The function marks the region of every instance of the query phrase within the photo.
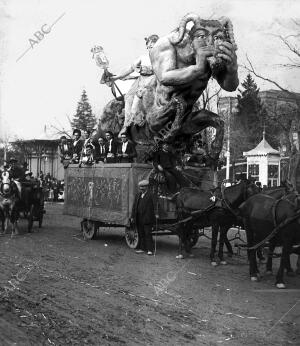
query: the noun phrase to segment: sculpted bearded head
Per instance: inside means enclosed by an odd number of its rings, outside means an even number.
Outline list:
[[[170,40],[173,45],[180,45],[183,40],[188,36],[192,42],[192,47],[195,49],[207,46],[212,46],[216,49],[218,45],[223,41],[229,41],[233,46],[236,51],[237,48],[233,33],[233,27],[231,21],[227,18],[223,17],[218,20],[205,20],[201,19],[198,15],[193,13],[189,13],[182,19],[177,30],[173,35]],[[214,72],[223,68],[224,63],[222,59],[214,56],[208,59],[209,63],[212,70]],[[188,22],[193,22],[193,26],[188,33],[186,26]],[[194,47],[193,43],[197,40],[197,47]]]

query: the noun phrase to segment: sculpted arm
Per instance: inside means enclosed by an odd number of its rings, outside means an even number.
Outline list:
[[[114,76],[110,79],[115,80],[122,79],[126,77],[135,71],[135,70],[139,65],[140,67],[141,61],[141,56],[134,61],[132,65],[125,70],[123,72],[116,76]]]
[[[220,73],[219,74],[216,78],[220,86],[225,90],[230,92],[231,91],[235,91],[238,86],[239,82],[238,77],[238,72],[237,57],[234,49],[231,43],[227,42],[224,41],[219,47],[219,52],[217,56],[222,58],[225,62],[226,68],[226,70]]]
[[[168,86],[177,85],[181,85],[190,82],[203,76],[207,74],[206,67],[206,60],[204,59],[196,58],[196,64],[181,68],[177,68],[177,55],[174,46],[170,43],[168,38],[164,38],[158,43],[154,46],[150,53],[150,58],[152,63],[153,69],[159,81],[164,85]]]

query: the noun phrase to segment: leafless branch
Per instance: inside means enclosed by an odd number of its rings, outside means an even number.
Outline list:
[[[298,47],[294,46],[285,38],[281,36],[279,36],[279,37],[284,44],[288,47],[290,51],[297,55],[299,58],[300,56],[300,52]]]
[[[296,21],[298,20],[291,18],[293,19],[291,19],[293,23],[297,26],[300,26],[300,20]]]
[[[286,63],[288,64],[275,64],[275,66],[279,66],[285,68],[292,69],[296,68],[300,68],[300,63],[298,64],[290,64]]]
[[[242,64],[243,65],[239,65],[248,71],[248,72],[253,73],[256,77],[268,82],[276,86],[281,90],[286,92],[293,96],[295,96],[294,93],[285,88],[284,88],[275,81],[269,78],[263,76],[257,73],[252,64],[250,60],[246,54],[246,58],[248,63],[250,67],[247,66]]]
[[[73,138],[68,134],[69,133],[64,130],[66,129],[60,129],[53,125],[50,125],[51,127],[57,131],[57,133],[55,134],[60,135],[65,135],[70,138]]]

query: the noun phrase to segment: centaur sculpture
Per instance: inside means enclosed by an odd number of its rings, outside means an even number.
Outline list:
[[[209,126],[216,128],[216,135],[211,147],[210,158],[217,160],[222,147],[223,137],[223,122],[216,113],[205,110],[193,110],[194,105],[205,89],[211,77],[215,78],[223,90],[230,91],[235,91],[239,83],[237,69],[236,45],[234,39],[232,23],[227,17],[219,20],[203,20],[197,14],[191,13],[183,17],[178,28],[169,34],[159,39],[149,51],[150,58],[154,74],[148,77],[149,81],[142,92],[139,90],[140,103],[138,113],[135,106],[135,114],[131,114],[132,104],[126,105],[125,124],[127,124],[130,116],[131,122],[126,130],[131,136],[132,140],[139,144],[154,144],[156,137],[174,144],[187,141],[193,136]],[[187,29],[187,22],[193,22],[191,29]],[[141,119],[145,119],[141,125]]]

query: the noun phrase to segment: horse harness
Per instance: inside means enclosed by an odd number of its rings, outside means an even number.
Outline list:
[[[223,190],[221,189],[222,198],[218,200],[222,201],[221,202],[221,206],[225,205],[225,209],[227,209],[232,213],[234,217],[238,218],[240,216],[239,213],[232,208],[229,203],[226,199],[224,193],[225,189]],[[243,193],[243,199],[246,200],[247,194],[246,192],[247,188],[248,187],[244,186]]]

